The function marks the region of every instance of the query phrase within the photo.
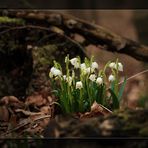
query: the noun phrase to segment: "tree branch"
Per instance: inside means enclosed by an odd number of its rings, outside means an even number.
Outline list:
[[[6,16],[13,17],[22,18],[29,22],[34,22],[34,21],[42,23],[46,26],[52,25],[60,28],[65,32],[77,33],[83,36],[90,44],[99,45],[105,45],[106,49],[105,47],[104,49],[112,52],[123,53],[133,57],[134,58],[141,61],[148,62],[148,47],[126,38],[120,36],[100,26],[93,24],[91,24],[82,20],[69,15],[47,11],[22,11],[24,10],[14,11],[9,10],[4,12]],[[0,15],[3,15],[4,13],[1,10]]]

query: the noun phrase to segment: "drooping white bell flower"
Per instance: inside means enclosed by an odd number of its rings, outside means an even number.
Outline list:
[[[63,75],[63,79],[66,80],[66,75]]]
[[[55,70],[56,70],[55,66],[54,68],[53,66],[50,70],[50,71],[53,75],[54,71]]]
[[[83,88],[83,85],[81,81],[77,81],[79,82],[76,82],[76,89],[80,89]]]
[[[80,66],[80,67],[82,70],[86,69],[86,64],[84,63],[83,62]]]
[[[51,78],[53,76],[61,76],[62,74],[62,72],[58,69],[54,67],[53,66],[50,70],[50,74]]]
[[[62,74],[62,73],[59,69],[55,69],[53,72],[53,75],[56,76],[61,76]]]
[[[98,69],[98,67],[99,67],[97,62],[93,62],[91,66],[92,69]]]
[[[118,69],[119,71],[123,71],[123,67],[122,63],[119,62],[118,65]]]
[[[86,71],[89,75],[91,72],[91,68],[89,66],[87,69],[86,67]]]
[[[116,64],[115,62],[111,62],[109,65],[109,67],[117,70],[118,68],[119,71],[123,71],[123,66],[121,62],[120,64],[120,62]]]
[[[90,80],[94,82],[96,79],[96,75],[95,74],[91,74],[89,77]]]
[[[78,58],[72,58],[70,61],[71,63],[76,69],[79,68],[80,65],[79,62]]]
[[[110,68],[112,68],[116,69],[116,63],[115,62],[111,62],[109,65]]]
[[[111,74],[108,79],[110,82],[114,81],[115,79],[114,75]]]
[[[103,79],[100,77],[99,76],[96,80],[96,83],[100,85],[103,83]]]

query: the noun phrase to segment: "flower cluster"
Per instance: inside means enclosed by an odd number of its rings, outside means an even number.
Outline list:
[[[95,101],[107,107],[114,106],[114,108],[120,107],[119,106],[119,101],[118,99],[118,103],[113,101],[115,100],[119,97],[121,98],[123,92],[123,88],[119,90],[119,84],[118,86],[119,80],[118,73],[123,71],[123,66],[118,60],[115,62],[108,62],[103,69],[99,69],[99,67],[98,63],[94,61],[93,57],[89,60],[87,57],[82,64],[80,57],[76,57],[69,60],[69,56],[66,56],[65,59],[66,68],[66,72],[63,76],[62,68],[60,64],[55,61],[54,60],[54,65],[55,66],[50,69],[49,76],[51,79],[56,91],[55,91],[58,98],[58,102],[64,112],[68,113],[75,112],[81,112],[88,111],[93,103]],[[108,68],[110,68],[110,75],[108,76],[107,77],[106,70]],[[110,94],[109,96],[107,91],[109,90]],[[116,106],[113,105],[116,104]],[[110,103],[107,102],[112,102]]]

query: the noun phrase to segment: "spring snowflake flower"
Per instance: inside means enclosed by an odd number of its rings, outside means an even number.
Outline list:
[[[87,72],[86,64],[84,63],[83,62],[80,66],[81,70],[85,75]]]
[[[79,82],[76,82],[76,89],[80,89],[83,88],[83,85],[81,81],[77,81]]]
[[[58,69],[54,67],[52,67],[50,71],[50,75],[51,77],[56,76],[61,76],[62,74],[62,72]]]
[[[92,69],[98,69],[98,67],[99,67],[97,62],[93,62],[91,66]]]
[[[108,79],[110,82],[114,81],[115,79],[114,75],[111,74]]]
[[[117,67],[119,71],[123,71],[123,67],[122,63],[119,62],[118,65],[114,62],[111,62],[109,65],[110,68],[117,69]]]
[[[116,63],[115,62],[111,62],[109,65],[110,68],[112,68],[116,69]]]
[[[59,69],[55,69],[57,70],[54,70],[53,74],[55,75],[53,76],[61,76],[62,74],[62,73]]]
[[[63,75],[63,79],[67,82],[68,82],[68,83],[71,87],[72,81],[72,77],[70,75],[68,79],[68,77],[65,76],[67,75]]]
[[[94,82],[96,79],[96,75],[95,74],[91,74],[89,77],[90,80]]]
[[[89,74],[92,72],[90,67],[88,67],[87,69],[86,67],[86,72]]]
[[[70,61],[71,63],[76,69],[79,68],[79,64],[80,66],[78,58],[72,58]]]
[[[50,70],[50,71],[53,75],[54,71],[55,70],[56,70],[55,66],[54,68],[53,66]]]
[[[63,79],[66,80],[66,75],[63,75]]]
[[[103,79],[100,77],[99,76],[96,80],[96,83],[100,85],[103,83]]]
[[[86,67],[85,63],[82,63],[80,66],[81,69],[84,70],[86,69]]]
[[[122,63],[119,62],[118,65],[118,69],[119,71],[123,71],[123,67]]]

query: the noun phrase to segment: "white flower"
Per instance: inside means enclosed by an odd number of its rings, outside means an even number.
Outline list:
[[[77,81],[79,82],[76,82],[76,89],[80,89],[84,86],[83,85],[81,81]]]
[[[75,68],[79,68],[79,62],[78,58],[74,58],[70,60],[71,63]]]
[[[67,75],[63,75],[63,79],[67,82],[68,82],[68,83],[71,87],[72,81],[72,77],[70,75],[68,79],[68,77],[65,76]]]
[[[98,69],[98,63],[97,62],[93,62],[91,66],[93,70],[94,69]]]
[[[55,70],[56,70],[55,66],[54,68],[53,66],[50,70],[53,75],[54,71]]]
[[[96,83],[100,85],[103,83],[103,79],[100,77],[99,76],[96,80]]]
[[[89,66],[86,70],[87,73],[89,74],[91,72],[91,68]]]
[[[62,74],[62,72],[58,69],[54,67],[53,66],[50,70],[50,75],[51,77],[56,76],[61,76]]]
[[[109,64],[109,67],[112,68],[117,69],[117,67],[119,71],[123,71],[123,67],[122,63],[119,62],[118,65],[114,62],[113,62]]]
[[[111,74],[108,79],[110,82],[114,81],[115,79],[114,75]]]
[[[54,76],[61,76],[62,74],[62,73],[59,69],[55,69],[53,73]]]
[[[119,71],[123,71],[123,67],[122,63],[118,63],[118,69]]]
[[[81,69],[84,70],[86,69],[86,67],[85,63],[82,63],[80,66]]]
[[[66,80],[66,75],[63,75],[63,79]]]
[[[89,78],[91,81],[95,81],[96,79],[96,75],[95,74],[91,74]]]
[[[116,63],[115,62],[111,62],[109,65],[110,68],[112,68],[116,69]]]

